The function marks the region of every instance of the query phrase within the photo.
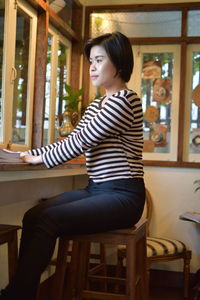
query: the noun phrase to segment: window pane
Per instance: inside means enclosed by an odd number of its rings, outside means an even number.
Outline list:
[[[2,92],[3,84],[2,80],[3,72],[2,73],[3,65],[3,54],[4,30],[4,21],[5,5],[5,1],[1,1],[0,6],[1,13],[0,16],[0,142],[4,141],[3,140],[3,97]]]
[[[200,153],[200,52],[193,52],[192,57],[192,91],[191,95],[192,95],[191,103],[190,116],[190,147],[189,152],[192,153]]]
[[[188,36],[200,36],[200,10],[196,10],[192,11],[189,11],[188,16]]]
[[[49,122],[50,104],[50,100],[51,84],[50,84],[52,69],[52,65],[51,61],[52,55],[52,37],[50,34],[48,37],[47,62],[46,71],[45,97],[45,102],[44,127],[43,125],[44,130],[43,135],[43,144],[44,146],[48,144],[49,143],[48,139],[50,126],[49,127]]]
[[[18,7],[17,16],[16,38],[15,61],[15,76],[16,78],[14,82],[13,103],[13,123],[12,142],[19,144],[25,144],[25,137],[27,126],[26,127],[27,111],[27,93],[28,71],[29,45],[30,25],[30,17],[26,14]]]
[[[158,12],[116,12],[94,13],[91,14],[90,31],[92,37],[108,32],[119,31],[125,34],[129,37],[153,37],[176,36],[181,36],[181,12],[177,11],[164,12],[160,11]]]
[[[67,67],[67,47],[63,44],[60,42],[59,41],[58,52],[58,58],[57,77],[57,87],[56,106],[56,116],[58,116],[58,119],[61,120],[62,118],[62,113],[64,112],[65,108],[65,101],[63,101],[63,97],[65,96],[65,84],[67,81],[67,74],[68,76]],[[55,128],[57,128],[58,124],[56,119]],[[57,139],[57,136],[55,136],[55,139]],[[61,125],[59,122],[59,126]]]
[[[144,114],[144,135],[145,145],[144,152],[165,153],[170,153],[171,116],[172,90],[173,69],[174,61],[173,53],[166,52],[164,53],[143,53],[142,62],[142,77],[141,88],[142,92],[141,96]]]

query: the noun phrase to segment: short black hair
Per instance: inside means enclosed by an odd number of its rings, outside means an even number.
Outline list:
[[[133,69],[134,61],[133,57],[133,53],[130,41],[129,40],[126,36],[119,32],[115,32],[111,33],[107,33],[92,39],[89,39],[86,43],[84,47],[84,53],[89,62],[91,48],[94,46],[99,45],[103,46],[111,61],[115,67],[117,71],[117,73],[125,82],[129,82]]]

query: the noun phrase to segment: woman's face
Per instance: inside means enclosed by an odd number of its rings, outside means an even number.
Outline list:
[[[102,86],[106,89],[112,87],[115,83],[118,77],[116,74],[117,71],[115,67],[111,61],[104,48],[105,47],[99,46],[101,45],[96,45],[91,48],[90,55],[90,75],[92,82],[93,86]]]

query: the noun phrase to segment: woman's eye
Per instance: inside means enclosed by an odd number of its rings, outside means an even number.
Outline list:
[[[97,59],[97,63],[99,63],[103,61],[101,59]]]

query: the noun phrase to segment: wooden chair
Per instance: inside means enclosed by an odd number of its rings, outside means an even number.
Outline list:
[[[17,265],[18,252],[17,233],[17,231],[22,227],[13,225],[0,224],[0,245],[6,244],[7,242],[8,248],[8,267],[9,281],[10,281],[15,273]]]
[[[182,242],[178,240],[171,239],[163,237],[151,237],[149,233],[149,227],[152,215],[153,203],[152,198],[150,193],[146,188],[146,207],[147,229],[147,265],[148,279],[149,277],[149,273],[152,263],[170,261],[179,259],[183,259],[183,292],[184,298],[187,298],[189,294],[189,279],[190,269],[191,251],[186,249],[186,245]],[[124,245],[118,245],[118,270],[122,268],[123,264],[123,260],[126,258],[126,253]]]
[[[68,274],[68,285],[67,290],[68,292],[67,299],[72,299],[72,292],[74,289],[74,293],[73,297],[78,300],[84,298],[94,299],[125,300],[148,300],[146,273],[146,220],[142,220],[132,228],[112,231],[101,233],[84,235],[68,237],[69,236],[63,236],[59,238],[59,244],[57,256],[55,273],[53,280],[51,293],[51,300],[59,300],[62,298],[65,275],[66,271],[69,240],[73,240],[73,247],[71,255],[71,261]],[[127,262],[126,273],[126,280],[123,278],[113,278],[104,274],[102,277],[103,280],[115,280],[119,281],[121,280],[126,282],[126,289],[124,294],[105,291],[92,290],[88,284],[89,259],[90,257],[90,247],[91,243],[108,244],[115,244],[113,245],[124,244],[126,247],[126,258]]]

